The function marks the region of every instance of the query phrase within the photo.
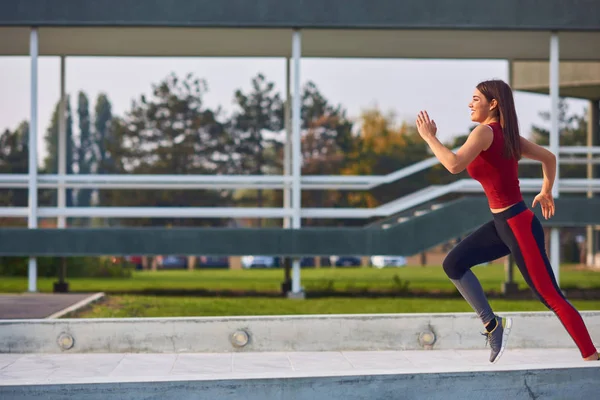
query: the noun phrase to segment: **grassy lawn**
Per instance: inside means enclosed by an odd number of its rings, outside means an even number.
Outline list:
[[[201,298],[187,297],[135,296],[109,296],[106,301],[80,313],[73,317],[88,318],[156,317],[214,316],[271,315],[316,314],[360,314],[383,313],[426,313],[449,312],[473,312],[463,299],[395,298],[379,298],[375,299],[355,298],[327,298],[299,300],[264,298]],[[491,299],[491,305],[495,311],[547,311],[543,305],[536,301]],[[573,301],[574,306],[581,310],[600,310],[600,299],[590,301]]]
[[[405,293],[403,297],[389,297],[369,298],[357,296],[310,298],[311,292],[330,290],[341,292],[367,290],[371,292],[396,291],[408,284],[408,291],[420,292],[451,293],[456,291],[440,267],[411,267],[377,270],[370,268],[302,269],[302,285],[310,296],[306,301],[296,301],[265,295],[279,293],[284,270],[247,270],[145,271],[135,272],[131,279],[101,279],[77,278],[69,279],[71,292],[106,292],[108,298],[73,317],[91,318],[124,317],[216,316],[251,315],[399,313],[471,312],[466,302],[459,297],[443,298],[413,297]],[[561,288],[600,288],[600,272],[578,269],[572,266],[562,266],[560,274]],[[504,278],[504,269],[502,265],[478,266],[474,270],[486,291],[499,291]],[[491,296],[491,303],[496,311],[545,311],[545,307],[535,300],[507,300]],[[27,288],[27,279],[23,277],[0,277],[0,292],[24,292]],[[261,293],[254,296],[238,297],[224,295],[198,296],[196,292],[203,291],[253,291]],[[600,310],[599,300],[573,300],[573,304],[581,310]],[[55,278],[39,278],[38,287],[41,292],[51,292]],[[527,288],[522,278],[517,272],[516,279],[521,289]]]
[[[235,291],[279,292],[283,276],[283,269],[261,270],[242,270],[148,271],[135,272],[132,278],[123,279],[73,278],[68,279],[71,292],[101,292],[118,294],[150,294],[169,291],[197,291],[201,290],[218,291],[230,290]],[[384,291],[397,290],[407,283],[409,290],[419,291],[454,292],[454,288],[445,275],[441,267],[420,267],[411,266],[402,268],[387,268],[382,270],[371,268],[344,268],[302,269],[302,285],[307,292],[328,290],[343,291]],[[560,274],[560,283],[562,288],[600,288],[600,272],[585,270],[578,270],[571,266],[562,266]],[[502,265],[477,266],[473,269],[486,291],[498,291],[504,279],[504,269]],[[0,277],[0,293],[15,293],[27,291],[27,279],[23,277]],[[42,292],[51,292],[56,278],[38,278],[38,289]],[[521,288],[527,288],[521,276],[517,271],[515,278]]]

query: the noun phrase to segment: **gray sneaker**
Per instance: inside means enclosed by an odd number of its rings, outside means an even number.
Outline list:
[[[486,346],[489,342],[491,349],[491,353],[489,361],[495,364],[499,360],[503,353],[507,345],[508,338],[512,325],[512,318],[504,318],[496,316],[496,320],[497,322],[496,326],[492,332],[488,332],[482,333],[486,338]]]

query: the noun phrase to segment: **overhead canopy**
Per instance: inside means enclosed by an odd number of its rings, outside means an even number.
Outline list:
[[[561,62],[559,69],[560,92],[562,96],[593,100],[600,100],[600,62]],[[545,94],[549,94],[549,66],[548,62],[517,62],[513,64],[513,87],[517,90]]]
[[[146,26],[252,28],[387,29],[451,29],[567,31],[600,31],[600,9],[596,0],[507,0],[476,3],[471,0],[292,0],[285,1],[277,0],[104,0],[100,1],[88,0],[0,0],[0,26]]]
[[[82,56],[161,56],[286,57],[291,55],[291,29],[200,28],[54,27],[40,27],[39,32],[39,55],[55,55]],[[302,29],[302,57],[415,58],[548,60],[550,32],[521,31],[409,30]],[[588,61],[600,61],[600,32],[563,32],[559,34],[561,60]],[[0,55],[29,55],[29,27],[0,27]]]
[[[291,29],[302,29],[302,57],[437,58],[543,60],[549,59],[549,40],[552,30],[560,33],[560,55],[562,60],[587,61],[600,61],[600,7],[589,0],[507,0],[478,4],[465,0],[421,0],[417,1],[377,0],[305,0],[299,1],[263,0],[244,1],[234,0],[105,0],[101,1],[69,0],[37,0],[19,1],[0,0],[0,55],[29,55],[29,31],[32,26],[39,27],[40,55],[97,56],[234,56],[286,57],[291,55]]]

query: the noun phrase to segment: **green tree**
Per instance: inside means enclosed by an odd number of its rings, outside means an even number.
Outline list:
[[[58,174],[58,142],[59,120],[59,108],[60,102],[57,102],[48,128],[44,137],[44,141],[46,149],[46,156],[43,162],[43,172],[50,174]],[[74,165],[76,146],[73,139],[73,131],[72,127],[73,123],[69,97],[67,94],[66,99],[66,161],[66,174],[72,174]],[[56,205],[56,196],[54,191],[40,191],[40,202],[49,205]],[[67,207],[72,206],[74,201],[72,189],[66,189],[66,203]]]
[[[78,108],[77,108],[79,127],[79,131],[76,162],[78,167],[78,174],[86,175],[92,173],[92,169],[95,162],[95,157],[93,145],[93,139],[91,129],[91,121],[89,109],[89,101],[87,96],[84,92],[79,92],[78,97]],[[77,192],[77,207],[88,207],[91,205],[92,189],[79,189]]]
[[[314,82],[310,81],[303,87],[301,113],[301,118],[302,128],[313,134],[319,143],[330,149],[322,151],[330,151],[331,146],[342,153],[348,153],[354,149],[355,142],[352,132],[352,123],[348,120],[346,111],[341,104],[333,105],[328,101],[320,91]]]
[[[361,116],[361,126],[356,148],[350,156],[352,161],[343,173],[355,175],[384,175],[415,163],[429,157],[427,144],[420,138],[415,127],[404,123],[399,126],[395,124],[393,112],[387,115],[382,114],[378,109],[371,109],[363,112]],[[351,204],[357,207],[374,207],[414,192],[429,185],[429,181],[425,180],[426,170],[412,175],[396,182],[380,186],[368,193],[352,193]]]
[[[153,87],[151,97],[143,96],[132,104],[131,110],[121,119],[116,121],[111,127],[115,132],[107,148],[114,158],[113,169],[126,173],[143,174],[221,174],[226,168],[230,158],[225,146],[227,141],[223,124],[217,121],[215,113],[203,106],[203,96],[206,91],[206,83],[190,74],[181,80],[174,73]],[[232,194],[227,190],[154,190],[134,191],[120,191],[119,196],[112,199],[120,205],[169,207],[174,206],[212,206],[228,202]],[[126,223],[149,225],[174,224],[179,225],[185,222],[181,219],[147,219],[134,221],[127,220]],[[210,219],[205,221],[195,220],[184,224],[222,224],[223,221]]]
[[[124,172],[121,164],[119,166],[118,159],[119,155],[123,155],[123,148],[124,144],[122,138],[117,135],[123,132],[122,128],[118,133],[115,128],[119,122],[113,119],[112,110],[112,106],[106,94],[100,93],[96,100],[94,115],[93,145],[96,163],[95,168],[97,174],[116,174]],[[98,201],[99,205],[107,205],[112,204],[113,200],[119,197],[119,193],[115,190],[98,190]],[[109,225],[113,225],[114,221],[111,218],[103,221]]]
[[[128,129],[125,119],[117,117],[112,117],[105,128],[106,132],[110,132],[108,139],[101,142],[97,139],[97,149],[99,153],[97,166],[99,174],[127,174],[135,172],[135,168],[125,168],[125,163],[127,159],[131,163],[136,160],[131,156],[132,150],[126,145]],[[98,206],[136,205],[131,191],[127,191],[116,189],[106,189],[98,191]],[[118,220],[110,219],[104,219],[104,224],[111,225],[118,224]]]
[[[6,129],[0,136],[0,174],[28,174],[28,155],[29,157],[28,144],[29,126],[28,122],[24,121],[13,131]],[[0,206],[26,207],[28,204],[28,194],[26,189],[3,189],[0,193]],[[8,218],[1,221],[3,225],[11,225],[15,223],[14,219]]]
[[[283,129],[283,104],[280,94],[276,92],[274,83],[267,80],[264,75],[259,74],[252,80],[250,93],[245,93],[241,90],[235,91],[234,102],[237,108],[227,125],[230,137],[230,159],[237,174],[261,175],[272,173],[281,173],[282,165],[277,156],[282,143],[275,139],[274,134]],[[238,193],[238,202],[250,203],[261,208],[264,204],[264,194],[262,189]],[[268,195],[272,199],[272,192]],[[261,219],[258,225],[262,225]]]
[[[109,150],[114,140],[112,133],[112,125],[113,119],[112,110],[112,106],[106,94],[100,93],[97,98],[95,108],[94,128],[95,128],[94,136],[97,164],[97,174],[104,174],[115,166],[112,165],[114,161],[111,153]]]
[[[303,86],[301,113],[302,138],[301,142],[302,150],[302,174],[313,175],[340,175],[349,161],[348,155],[355,147],[355,138],[352,133],[353,123],[346,117],[346,111],[341,104],[333,105],[320,91],[314,82],[309,82]],[[348,192],[325,190],[307,190],[302,193],[302,207],[333,207],[348,205]],[[305,225],[313,225],[311,226],[336,224],[339,222],[320,219],[306,220]]]
[[[561,98],[559,102],[559,112],[558,116],[559,134],[559,146],[587,146],[587,126],[588,124],[586,111],[581,115],[574,114],[569,112],[569,105],[565,98]],[[587,169],[585,165],[569,164],[564,164],[560,166],[560,177],[565,178],[585,178]],[[533,125],[531,131],[531,140],[540,145],[545,146],[549,146],[549,130],[543,127],[537,125]],[[538,178],[542,176],[542,171],[540,165],[521,165],[520,170],[521,176]],[[550,122],[550,113],[546,111],[538,113],[545,122]]]

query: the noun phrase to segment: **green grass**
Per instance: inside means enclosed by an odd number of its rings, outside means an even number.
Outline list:
[[[206,297],[185,295],[187,291],[254,291],[264,293],[279,293],[283,275],[283,269],[271,270],[216,270],[135,272],[131,279],[101,279],[77,278],[69,279],[71,292],[107,292],[106,300],[80,313],[74,317],[98,318],[113,317],[149,317],[324,314],[403,313],[472,312],[467,303],[459,297],[406,297],[369,298],[357,296],[310,298],[301,302],[275,297]],[[452,292],[456,290],[444,273],[441,267],[411,267],[377,270],[370,268],[302,269],[302,283],[308,294],[319,290],[330,289],[340,292],[368,290],[372,292],[383,291],[396,291],[407,281],[409,291]],[[600,271],[578,270],[572,266],[562,266],[560,274],[561,287],[565,289],[576,288],[600,288]],[[499,291],[504,278],[503,265],[478,266],[474,270],[486,291]],[[491,304],[496,311],[546,311],[545,306],[534,300],[508,300],[491,297]],[[0,277],[0,292],[23,292],[27,290],[27,279],[23,277]],[[573,300],[573,304],[581,310],[600,310],[600,300]],[[55,278],[39,278],[38,287],[41,292],[51,292]],[[518,272],[515,277],[521,288],[527,287]],[[169,295],[168,291],[180,292],[178,297]]]
[[[423,298],[380,298],[376,299],[354,298],[327,298],[300,300],[264,298],[212,298],[133,296],[109,296],[106,301],[80,313],[75,317],[86,318],[160,317],[213,316],[272,315],[319,314],[362,314],[385,313],[426,313],[449,312],[472,312],[468,304],[460,298],[443,300]],[[496,312],[519,311],[548,311],[545,307],[537,301],[492,299],[490,303]],[[573,301],[574,306],[581,310],[600,310],[600,299],[591,301]]]
[[[283,270],[243,270],[147,271],[134,272],[132,279],[69,278],[70,290],[74,292],[100,292],[122,294],[140,294],[164,291],[224,290],[268,292],[276,293],[280,291],[280,285],[283,279]],[[307,292],[332,288],[337,291],[361,290],[378,291],[386,291],[398,289],[398,282],[409,282],[408,290],[421,291],[453,292],[455,289],[444,273],[441,267],[417,267],[411,266],[403,268],[388,268],[381,270],[370,268],[344,268],[302,269],[302,285]],[[560,283],[562,288],[600,288],[600,272],[585,270],[578,270],[570,266],[562,266],[560,274]],[[486,291],[498,291],[504,279],[504,269],[502,265],[477,266],[473,269]],[[27,290],[27,277],[0,277],[0,292],[9,293],[23,292]],[[42,292],[51,292],[56,278],[38,278],[38,289]],[[517,269],[515,278],[521,288],[527,288]]]

